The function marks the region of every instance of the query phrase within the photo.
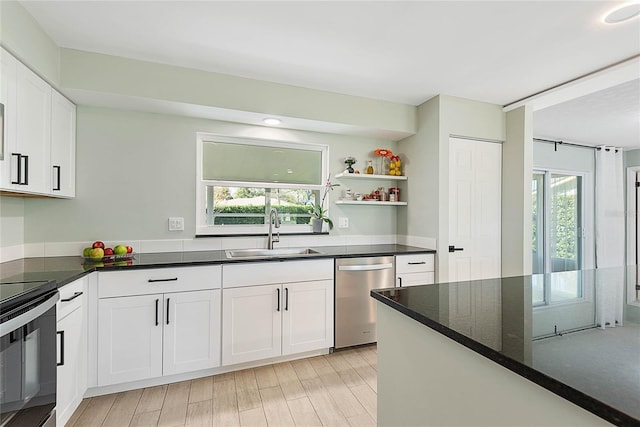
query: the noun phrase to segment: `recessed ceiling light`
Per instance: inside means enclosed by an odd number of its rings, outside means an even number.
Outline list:
[[[640,2],[634,0],[634,2],[625,4],[615,8],[606,14],[603,19],[603,22],[610,24],[614,24],[623,22],[639,16],[640,16]]]
[[[267,119],[263,119],[263,122],[268,125],[279,125],[282,123],[280,119],[274,118],[265,118]]]

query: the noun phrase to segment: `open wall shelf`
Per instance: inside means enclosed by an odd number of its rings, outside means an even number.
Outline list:
[[[372,174],[365,174],[359,173],[361,174],[349,173],[340,173],[335,175],[335,178],[363,179],[389,180],[393,180],[402,181],[407,180],[407,176],[384,175]]]

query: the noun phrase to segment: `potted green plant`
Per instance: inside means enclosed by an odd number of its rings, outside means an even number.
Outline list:
[[[322,223],[326,222],[331,230],[333,226],[332,220],[329,217],[325,208],[325,200],[329,192],[333,190],[333,188],[338,186],[341,184],[332,184],[329,177],[325,184],[323,191],[323,195],[320,203],[312,203],[312,225],[314,233],[318,233],[322,232]]]

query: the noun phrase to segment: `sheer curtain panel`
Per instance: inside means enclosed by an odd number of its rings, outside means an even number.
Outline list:
[[[596,152],[596,192],[595,196],[596,210],[595,222],[596,242],[596,258],[597,274],[601,280],[597,280],[598,286],[596,290],[596,322],[602,328],[622,325],[623,297],[622,280],[622,268],[614,268],[624,266],[625,223],[623,181],[623,150],[612,147],[601,146]]]

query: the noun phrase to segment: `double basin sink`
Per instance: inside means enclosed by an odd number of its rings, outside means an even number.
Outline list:
[[[319,251],[308,248],[279,248],[277,249],[251,249],[229,250],[226,251],[226,256],[231,259],[244,258],[244,259],[249,258],[290,257],[300,256],[304,255],[321,254]]]

